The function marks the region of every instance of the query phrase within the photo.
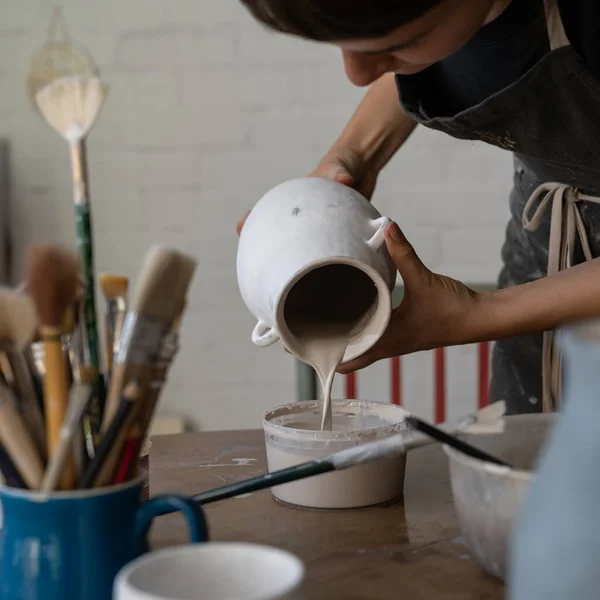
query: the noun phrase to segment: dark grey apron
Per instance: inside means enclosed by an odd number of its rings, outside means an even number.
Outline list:
[[[420,100],[424,97],[418,78],[408,77],[396,78],[403,109],[420,124],[461,139],[480,140],[514,152],[514,185],[510,198],[511,219],[508,224],[502,252],[503,268],[499,277],[499,286],[507,287],[526,283],[600,255],[600,139],[600,85],[577,56],[566,38],[556,0],[546,0],[546,17],[552,50],[519,80],[475,106],[452,117],[428,117]],[[491,400],[506,400],[510,414],[557,409],[560,392],[560,358],[553,343],[552,331],[541,335],[525,336],[499,341],[494,346],[491,392]]]

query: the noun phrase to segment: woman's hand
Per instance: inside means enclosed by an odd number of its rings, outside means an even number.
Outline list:
[[[308,176],[326,178],[336,181],[353,188],[360,192],[370,200],[375,187],[378,172],[368,166],[359,153],[347,147],[342,147],[338,149],[334,148],[323,157],[316,168]],[[249,212],[237,223],[236,230],[239,235],[248,216]]]
[[[363,194],[367,199],[371,199],[377,181],[378,171],[368,165],[360,153],[348,147],[344,147],[336,148],[334,147],[323,157],[316,168],[309,176],[314,177],[321,177],[331,179],[353,188]]]
[[[397,224],[392,223],[386,228],[385,237],[388,250],[403,280],[405,291],[401,305],[393,311],[388,328],[378,342],[366,353],[353,361],[341,365],[338,371],[342,373],[349,373],[363,368],[379,360],[439,347],[469,343],[478,337],[475,324],[479,300],[479,295],[458,281],[433,273],[421,261]]]

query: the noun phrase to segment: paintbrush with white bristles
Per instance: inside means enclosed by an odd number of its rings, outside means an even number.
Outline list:
[[[40,112],[48,124],[60,134],[69,144],[71,159],[75,212],[76,230],[84,286],[84,321],[91,360],[91,367],[99,373],[90,405],[88,417],[94,434],[99,433],[104,403],[105,389],[100,367],[98,326],[96,320],[95,281],[94,268],[91,207],[90,202],[85,140],[96,121],[108,93],[108,86],[97,77],[75,76],[77,77],[59,77],[37,92],[35,99]]]

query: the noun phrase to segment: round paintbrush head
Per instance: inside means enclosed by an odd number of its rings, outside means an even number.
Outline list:
[[[27,286],[37,312],[40,321],[43,327],[56,328],[61,329],[66,311],[74,302],[79,284],[79,262],[75,253],[70,250],[54,245],[33,245],[28,249],[26,264]]]
[[[92,127],[104,103],[109,87],[97,77],[65,76],[53,81],[37,92],[35,99],[38,109],[47,122],[61,135],[69,142],[75,142],[85,137]]]
[[[128,292],[129,278],[125,276],[111,273],[100,273],[98,277],[98,281],[104,297],[108,300],[126,296]]]
[[[18,292],[12,289],[0,287],[0,343],[8,344],[14,349],[20,351],[34,340],[37,330],[39,324],[34,304],[29,296]]]

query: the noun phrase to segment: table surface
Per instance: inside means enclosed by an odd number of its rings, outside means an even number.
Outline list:
[[[323,511],[289,507],[278,504],[266,490],[208,505],[206,511],[212,541],[242,541],[274,545],[293,552],[303,560],[307,568],[307,594],[310,599],[326,598],[343,600],[428,599],[499,599],[504,597],[504,586],[481,570],[470,554],[461,537],[454,510],[449,482],[447,461],[440,448],[432,446],[411,452],[408,456],[404,500],[387,506],[355,510]],[[153,437],[150,458],[150,490],[152,495],[167,492],[176,492],[190,495],[267,472],[263,431],[229,431]],[[186,526],[181,515],[172,515],[159,518],[153,527],[152,542],[154,548],[184,543],[187,538]]]

